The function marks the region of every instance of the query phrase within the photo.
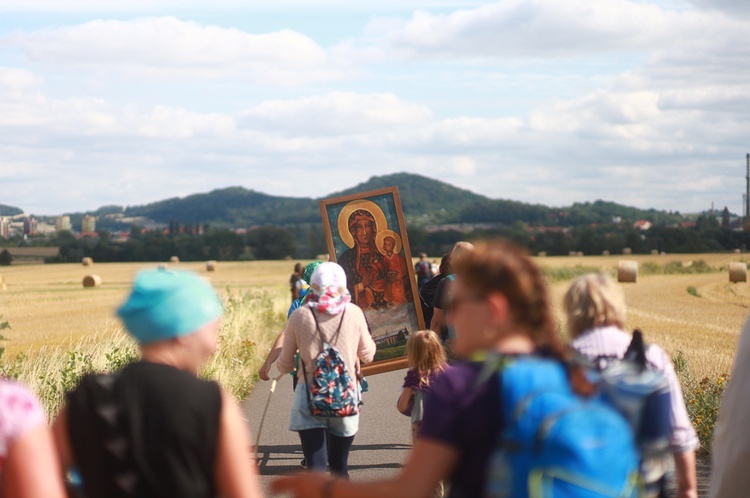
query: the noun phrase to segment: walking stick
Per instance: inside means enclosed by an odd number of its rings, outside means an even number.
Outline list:
[[[272,379],[269,393],[262,415],[257,433],[255,439],[255,443],[256,457],[259,461],[260,457],[259,448],[260,439],[264,423],[269,406],[277,384],[278,379],[284,374],[277,373],[279,372],[276,369],[277,376]],[[275,366],[275,363],[272,367],[272,370]]]

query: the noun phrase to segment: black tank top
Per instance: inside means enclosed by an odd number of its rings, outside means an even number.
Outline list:
[[[214,469],[222,395],[217,383],[200,380],[188,373],[167,365],[143,362],[138,362],[125,367],[120,373],[109,375],[87,375],[68,397],[69,434],[74,460],[81,474],[87,498],[147,497],[156,498],[212,498],[216,495]]]

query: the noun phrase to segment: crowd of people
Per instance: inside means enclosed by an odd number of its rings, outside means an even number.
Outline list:
[[[262,380],[291,373],[294,378],[289,428],[298,434],[307,472],[275,479],[272,488],[299,497],[484,497],[498,478],[491,463],[498,455],[498,436],[514,428],[517,403],[508,387],[511,365],[525,365],[533,379],[534,369],[558,365],[569,396],[583,399],[596,397],[599,381],[585,365],[630,355],[636,342],[626,330],[626,304],[621,287],[602,273],[575,278],[562,300],[571,344],[564,344],[557,330],[550,296],[541,270],[522,249],[503,241],[472,243],[460,242],[442,260],[437,274],[423,256],[415,267],[427,329],[410,333],[406,345],[407,369],[401,393],[393,393],[396,409],[411,419],[413,446],[407,461],[392,479],[368,482],[349,481],[348,457],[359,426],[360,396],[365,387],[360,366],[372,361],[377,350],[364,313],[353,301],[344,269],[337,264],[316,262],[296,269],[290,280],[292,299],[287,322],[258,374]],[[114,374],[88,374],[70,394],[50,429],[39,403],[23,385],[0,379],[0,497],[262,497],[250,434],[235,400],[214,382],[198,379],[198,374],[216,348],[223,306],[211,285],[193,273],[162,271],[141,271],[117,314],[140,347],[141,359]],[[732,378],[722,405],[713,448],[714,461],[711,494],[713,498],[745,497],[750,489],[750,478],[743,470],[750,454],[750,441],[741,428],[750,413],[750,397],[746,396],[750,346],[750,320],[742,333]],[[699,441],[687,415],[681,388],[668,355],[656,345],[642,347],[642,364],[666,380],[669,454],[674,461],[678,498],[697,498],[696,457]],[[616,496],[642,496],[640,488]],[[666,496],[661,482],[654,496]]]

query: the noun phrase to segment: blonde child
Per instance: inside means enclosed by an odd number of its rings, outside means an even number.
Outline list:
[[[412,439],[415,440],[421,423],[423,411],[422,409],[423,397],[430,392],[432,382],[447,366],[445,351],[437,334],[430,330],[421,330],[411,334],[406,345],[406,353],[409,369],[404,379],[403,390],[397,402],[397,408],[404,415],[411,416],[412,428]]]

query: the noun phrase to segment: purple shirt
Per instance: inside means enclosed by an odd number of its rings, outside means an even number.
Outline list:
[[[495,447],[503,424],[500,403],[498,375],[491,375],[487,381],[476,386],[476,380],[482,368],[483,363],[462,363],[448,369],[436,378],[432,386],[432,391],[425,401],[424,416],[418,437],[427,439],[455,448],[459,453],[459,459],[453,472],[449,479],[451,483],[449,498],[478,497],[484,494],[489,459]]]
[[[428,377],[429,381],[428,384],[422,384],[420,374],[414,369],[409,369],[404,379],[403,388],[411,388],[416,391],[420,391],[424,393],[428,393],[431,392],[436,378],[444,372],[433,371]],[[450,367],[446,367],[446,369],[450,369]]]

